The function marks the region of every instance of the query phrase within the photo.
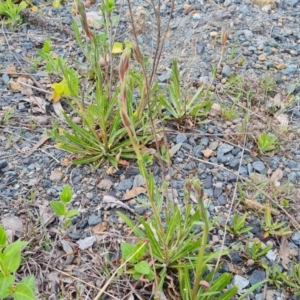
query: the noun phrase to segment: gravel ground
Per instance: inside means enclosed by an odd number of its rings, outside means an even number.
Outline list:
[[[221,55],[220,34],[222,28],[228,32],[228,41],[225,54],[217,70],[217,78],[213,83],[215,108],[209,115],[209,122],[186,132],[180,132],[170,124],[167,133],[170,148],[174,150],[169,182],[179,202],[183,196],[182,186],[186,178],[197,176],[203,181],[210,217],[218,217],[216,229],[211,232],[211,246],[219,250],[225,233],[222,225],[233,210],[245,211],[245,206],[240,204],[234,196],[236,183],[242,181],[250,199],[255,190],[246,184],[253,173],[260,174],[259,182],[270,179],[275,172],[282,174],[276,180],[281,187],[290,182],[296,187],[275,196],[271,188],[265,192],[276,201],[283,195],[291,201],[286,211],[300,223],[299,205],[300,161],[299,139],[300,131],[300,99],[297,95],[300,90],[299,74],[300,68],[300,4],[299,0],[263,1],[265,5],[256,5],[249,1],[234,0],[216,1],[184,1],[177,0],[173,13],[157,77],[161,86],[166,86],[170,75],[172,57],[178,57],[181,77],[186,88],[193,89],[199,82],[210,82],[212,67],[218,64]],[[56,27],[41,22],[24,24],[13,33],[2,27],[0,39],[0,61],[1,71],[0,90],[0,120],[9,108],[15,109],[8,123],[0,126],[0,215],[3,226],[24,233],[23,203],[28,202],[41,214],[42,207],[47,207],[50,200],[57,198],[64,185],[69,182],[74,192],[74,207],[80,208],[80,215],[74,219],[68,234],[70,241],[74,242],[90,236],[95,225],[106,224],[107,231],[116,232],[124,225],[115,212],[120,208],[131,217],[133,211],[147,217],[148,210],[133,199],[112,204],[103,199],[104,194],[120,201],[127,191],[145,185],[135,162],[127,169],[121,169],[108,175],[105,166],[95,170],[89,166],[78,167],[70,165],[71,155],[55,148],[52,140],[43,138],[44,131],[51,128],[56,115],[44,92],[25,86],[20,90],[9,88],[9,83],[18,79],[22,73],[32,73],[22,82],[50,91],[49,82],[43,67],[35,65],[36,52],[48,35],[52,39],[55,52],[68,58],[83,61],[83,57],[68,29],[72,19],[70,1],[57,9],[34,0],[44,21],[48,18]],[[239,134],[245,111],[239,110],[239,115],[228,121],[221,117],[219,105],[232,105],[233,101],[228,92],[226,84],[234,73],[244,79],[243,88],[253,91],[252,108],[247,129],[256,138],[256,133],[268,129],[279,134],[282,147],[270,155],[258,155],[253,139],[240,139]],[[242,291],[267,277],[265,271],[245,258],[242,250],[233,253],[223,266],[234,274],[234,282]],[[140,0],[133,2],[137,25],[142,27],[138,40],[145,53],[152,53],[156,43],[153,15],[147,4]],[[282,243],[275,238],[264,239],[258,214],[251,213],[248,220],[253,228],[246,239],[256,237],[274,246],[263,259],[271,268],[277,261],[284,270],[280,251]],[[251,294],[249,299],[297,299],[284,288],[280,289],[268,285],[265,290],[260,289]],[[283,131],[280,120],[276,119],[276,113],[270,115],[266,113],[268,106],[278,93],[281,97],[281,103],[285,104],[294,96],[289,106],[281,111],[288,118],[288,129]],[[300,257],[300,233],[292,226],[293,234],[288,238],[289,260],[298,262]],[[131,36],[129,19],[122,15],[116,40],[121,41]],[[170,1],[162,1],[161,14],[164,27],[169,16]],[[267,97],[261,84],[261,77],[273,84],[272,91]],[[157,183],[161,183],[159,163],[151,166]],[[225,247],[240,242],[228,233],[225,239]],[[91,6],[87,11],[97,11],[97,3]],[[288,220],[287,215],[282,212],[282,220]],[[32,100],[31,95],[39,97],[39,101]],[[261,201],[263,196],[258,194],[256,201]],[[54,222],[49,213],[49,223]],[[124,2],[123,11],[128,10]],[[48,296],[53,292],[46,289]],[[123,1],[117,1],[119,8]]]

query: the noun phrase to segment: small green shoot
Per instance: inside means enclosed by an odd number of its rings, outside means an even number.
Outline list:
[[[282,288],[283,283],[287,281],[288,281],[286,274],[282,271],[277,263],[271,267],[267,265],[267,264],[263,262],[262,265],[263,268],[267,271],[268,277],[267,279],[270,284],[275,286],[278,289]]]
[[[228,231],[236,235],[240,235],[247,232],[251,230],[252,228],[251,226],[245,227],[245,223],[247,215],[247,213],[246,213],[242,216],[240,218],[238,213],[236,213],[233,218],[232,224],[233,225],[229,227],[228,225],[227,229]]]
[[[276,137],[272,137],[268,134],[265,132],[263,132],[258,138],[258,142],[257,140],[259,150],[261,154],[264,154],[266,152],[272,151],[276,149],[278,146],[277,138]]]
[[[142,260],[143,257],[145,253],[145,243],[140,242],[135,245],[134,245],[127,243],[123,243],[121,244],[122,256],[124,261],[128,261],[128,264],[126,266],[126,271],[124,271],[128,274],[132,274],[132,276],[135,280],[139,280],[142,278],[144,278],[150,281],[154,281],[155,275],[149,264],[146,260]]]
[[[168,98],[161,94],[161,103],[170,115],[167,118],[175,120],[180,123],[186,118],[192,117],[195,118],[206,117],[211,108],[213,103],[207,100],[207,94],[204,90],[204,86],[198,89],[194,96],[187,100],[183,99],[180,87],[179,74],[179,70],[177,60],[173,58],[172,71],[172,77],[171,82],[168,87],[169,94],[169,98]]]
[[[265,231],[264,236],[265,238],[269,236],[270,235],[277,236],[281,236],[291,234],[292,232],[286,224],[286,222],[277,222],[279,221],[273,222],[273,221],[271,213],[271,207],[269,203],[267,203],[264,214],[264,218],[261,224],[262,229]]]
[[[71,201],[72,197],[72,191],[70,186],[69,185],[65,185],[60,195],[60,201],[58,201],[54,200],[50,201],[50,205],[56,215],[63,218],[64,223],[63,224],[63,228],[66,229],[71,225],[71,218],[75,216],[79,213],[79,211],[75,209],[69,210],[67,206],[70,201]]]
[[[6,22],[4,23],[11,24],[13,27],[22,21],[22,19],[20,15],[21,11],[25,9],[27,6],[26,2],[24,1],[23,1],[18,4],[14,4],[12,0],[6,0],[4,1],[0,0],[0,15],[1,15],[7,18]]]
[[[27,244],[25,241],[18,240],[14,242],[9,244],[7,241],[7,236],[6,232],[3,227],[0,226],[0,299],[6,299],[7,297],[11,297],[16,300],[26,299],[31,300],[35,300],[36,298],[34,294],[35,290],[35,281],[33,276],[26,277],[16,284],[15,279],[15,273],[21,265],[21,251],[23,247]]]
[[[8,123],[11,118],[12,117],[15,110],[14,107],[11,106],[5,113],[2,120],[2,124],[4,125],[8,125]]]
[[[270,245],[268,245],[263,248],[263,245],[261,241],[254,239],[253,241],[248,243],[246,246],[246,255],[253,259],[255,261],[256,261],[261,257],[267,254],[267,252],[273,247]]]

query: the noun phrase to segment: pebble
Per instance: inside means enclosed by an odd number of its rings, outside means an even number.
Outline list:
[[[49,179],[54,182],[58,183],[61,182],[62,179],[64,175],[63,176],[62,172],[56,169],[56,170],[51,171],[51,174]]]
[[[300,233],[296,231],[296,232],[293,233],[291,237],[292,241],[297,245],[300,245]]]
[[[275,251],[271,249],[271,250],[268,251],[266,255],[266,256],[270,261],[274,262],[276,259],[276,252]]]
[[[111,180],[107,179],[103,179],[98,183],[97,187],[101,190],[108,190],[112,187],[113,183]]]
[[[222,75],[225,77],[229,77],[231,74],[231,69],[228,65],[224,65],[222,69]]]
[[[187,136],[184,134],[178,134],[176,137],[176,142],[177,144],[181,143],[185,143],[183,142],[187,141]]]
[[[249,280],[239,275],[235,275],[233,280],[233,284],[237,286],[238,287],[238,291],[240,292],[246,288],[249,284]]]
[[[288,65],[285,69],[281,70],[281,74],[282,73],[285,75],[294,75],[296,73],[297,69],[297,65]]]
[[[267,171],[264,165],[261,161],[255,161],[254,163],[253,161],[252,167],[253,165],[253,169],[261,174],[266,174],[267,172]]]
[[[249,282],[251,286],[255,285],[257,283],[262,282],[265,278],[266,276],[265,271],[259,270],[254,270],[254,271],[249,278]],[[261,290],[262,286],[261,286],[256,289],[257,293],[258,292]]]
[[[135,176],[133,183],[133,188],[140,187],[146,186],[145,185],[145,181],[142,175],[140,174],[139,174]]]
[[[225,154],[226,154],[233,150],[234,147],[231,145],[227,144],[223,144],[222,146],[218,148],[217,153],[217,157],[219,161],[222,161]]]
[[[122,181],[118,184],[118,185],[116,189],[119,191],[125,191],[130,189],[133,185],[133,180],[131,179],[126,179]]]
[[[100,221],[102,221],[100,217],[95,215],[91,215],[88,219],[88,225],[90,226],[94,226],[100,223],[102,222]]]

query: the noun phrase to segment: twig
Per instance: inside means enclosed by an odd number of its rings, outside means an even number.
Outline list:
[[[47,94],[51,94],[52,96],[52,92],[47,91],[47,90],[36,87],[26,83],[19,81],[21,82],[17,82],[20,84],[31,88],[36,90]]]

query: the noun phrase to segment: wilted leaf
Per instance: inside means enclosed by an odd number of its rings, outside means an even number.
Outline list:
[[[71,264],[74,259],[74,253],[73,253],[74,251],[72,246],[71,243],[63,239],[62,238],[61,243],[62,247],[64,251],[66,254],[66,262],[64,262],[68,265]]]
[[[99,234],[107,230],[108,224],[108,222],[101,222],[101,223],[97,225],[92,228],[92,232],[96,234]]]
[[[245,199],[245,204],[246,204],[252,208],[258,211],[261,210],[262,213],[265,209],[265,206],[258,202],[250,199]],[[275,216],[281,215],[279,214],[281,213],[277,210],[273,208],[271,208],[271,214]]]
[[[109,207],[121,207],[128,210],[134,214],[136,212],[127,205],[122,202],[114,197],[112,196],[106,195],[103,197],[102,204],[103,205],[105,205]]]
[[[94,236],[90,236],[92,237],[88,237],[83,239],[76,242],[79,246],[80,249],[83,250],[84,250],[91,247],[94,243],[95,241],[96,243],[96,237]]]
[[[112,53],[114,54],[118,54],[123,52],[123,44],[118,42],[116,42],[113,44]]]
[[[215,156],[215,152],[212,150],[208,148],[202,151],[202,152],[205,158],[210,158],[211,156]]]
[[[62,120],[64,120],[64,117],[62,113],[64,111],[62,107],[60,102],[54,102],[53,104],[53,108],[58,117]]]
[[[275,117],[279,123],[283,126],[287,126],[289,122],[289,119],[287,115],[285,114],[280,114],[276,116]]]
[[[36,6],[32,6],[31,9],[32,12],[37,12],[38,11],[38,7]]]
[[[287,270],[289,269],[289,265],[290,259],[289,260],[290,249],[288,244],[287,237],[282,235],[281,240],[279,255],[281,259],[281,263],[283,267]]]
[[[127,191],[123,197],[122,200],[128,200],[137,196],[141,194],[142,194],[146,193],[147,189],[143,187],[137,187]]]
[[[275,182],[276,185],[280,185],[280,181],[283,177],[283,171],[279,168],[277,168],[272,174],[270,179],[274,182]]]
[[[103,25],[99,23],[102,22],[102,18],[99,14],[98,12],[94,11],[91,12],[86,12],[86,14],[88,26],[96,29],[100,29],[102,26]]]
[[[279,108],[283,108],[284,106],[284,104],[282,102],[282,95],[278,93],[277,93],[273,99],[271,100],[273,103],[275,107]]]

